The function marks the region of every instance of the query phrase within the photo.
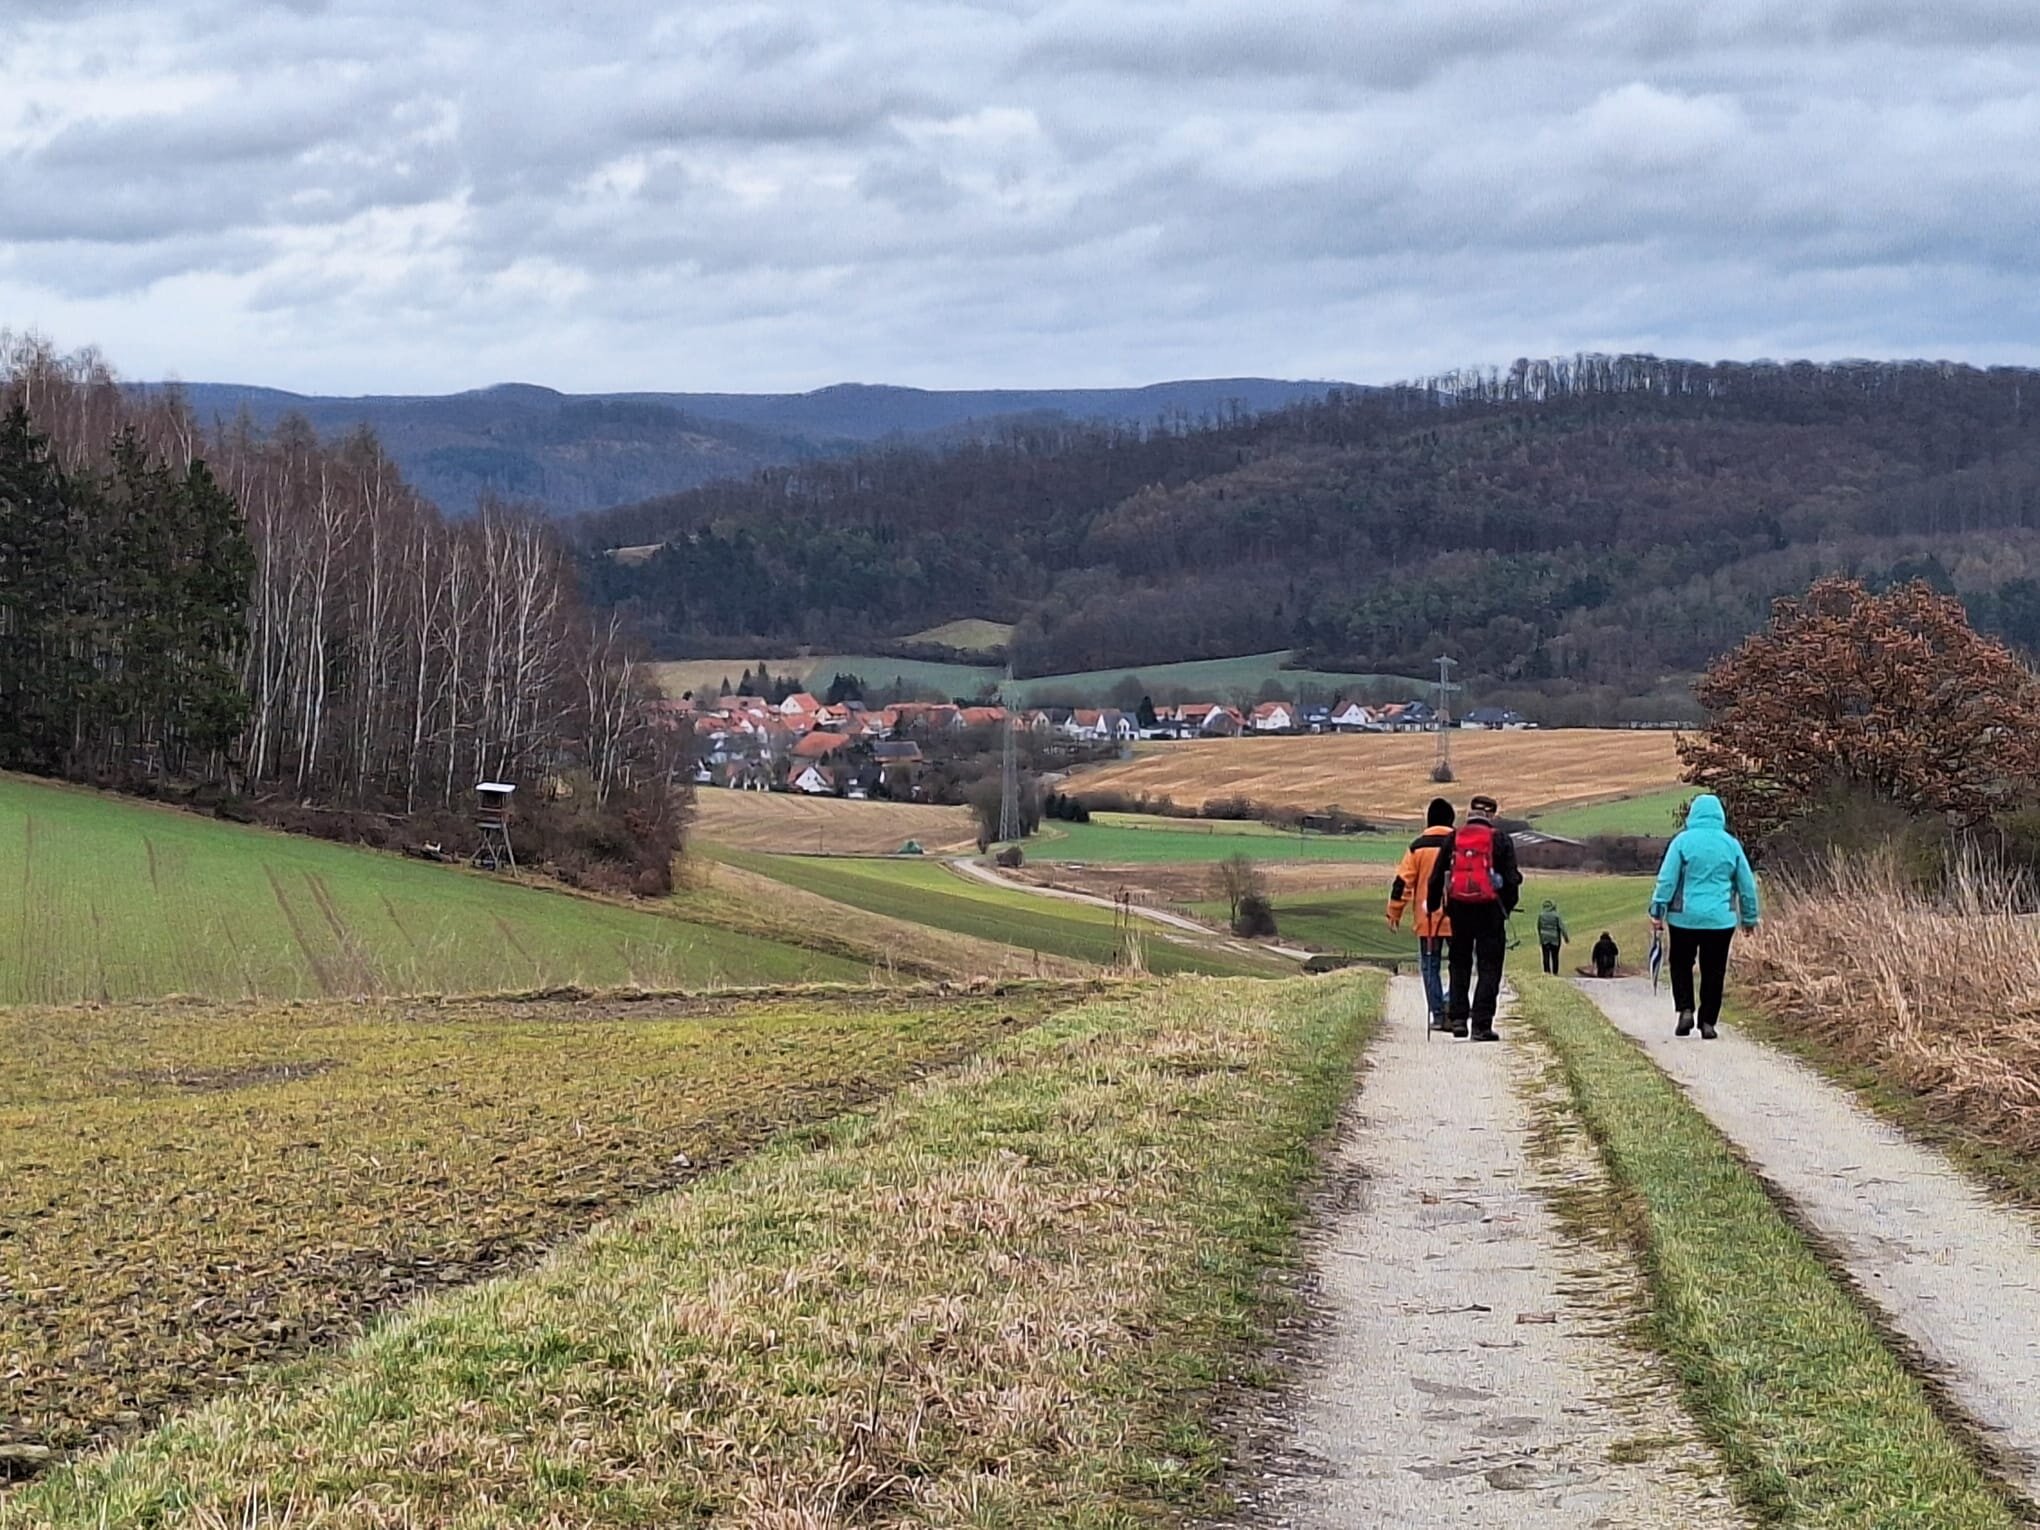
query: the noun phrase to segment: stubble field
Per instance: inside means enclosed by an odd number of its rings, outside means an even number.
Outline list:
[[[1389,734],[1196,741],[1148,746],[1132,760],[1082,772],[1068,784],[1072,794],[1113,791],[1194,806],[1219,797],[1244,796],[1266,804],[1307,809],[1332,807],[1391,822],[1421,821],[1426,803],[1441,792],[1461,804],[1474,792],[1496,795],[1508,816],[1524,816],[1560,804],[1588,803],[1660,790],[1676,784],[1680,772],[1673,733],[1617,730],[1457,732],[1451,742],[1457,782],[1443,789],[1429,779],[1436,747],[1435,734]]]
[[[742,850],[800,854],[891,855],[912,839],[929,854],[975,849],[975,827],[969,808],[814,797],[791,794],[705,789],[697,794],[697,815],[691,837],[702,843]]]

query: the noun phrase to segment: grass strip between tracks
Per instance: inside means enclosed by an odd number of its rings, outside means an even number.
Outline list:
[[[1212,1416],[1232,1380],[1251,1377],[1278,1270],[1291,1265],[1318,1142],[1354,1085],[1356,1057],[1380,1010],[1381,980],[1362,975],[1312,981],[1144,984],[1065,1012],[959,1069],[911,1088],[877,1111],[785,1137],[757,1157],[608,1223],[528,1273],[419,1303],[338,1355],[308,1361],[163,1427],[124,1450],[59,1469],[0,1504],[0,1526],[730,1525],[926,1522],[980,1526],[1130,1526],[1213,1506],[1224,1453]]]
[[[1570,985],[1534,978],[1520,982],[1519,1011],[1552,1041],[1573,1095],[1625,1198],[1633,1232],[1645,1251],[1654,1300],[1654,1338],[1674,1360],[1697,1418],[1722,1448],[1741,1495],[1766,1522],[1810,1527],[1911,1526],[1974,1530],[2020,1523],[2001,1491],[1941,1419],[1927,1393],[1886,1344],[1860,1303],[1839,1283],[1726,1142],[1672,1082]]]

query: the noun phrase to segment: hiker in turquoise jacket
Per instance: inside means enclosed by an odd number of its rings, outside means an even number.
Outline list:
[[[1729,833],[1720,799],[1708,793],[1695,798],[1687,813],[1686,826],[1667,849],[1652,897],[1650,916],[1656,925],[1669,927],[1669,958],[1679,1037],[1690,1036],[1697,1021],[1703,1039],[1715,1039],[1730,946],[1737,928],[1755,930],[1761,913],[1756,879],[1742,844]],[[1696,1012],[1693,971],[1697,958],[1700,974],[1699,998]]]

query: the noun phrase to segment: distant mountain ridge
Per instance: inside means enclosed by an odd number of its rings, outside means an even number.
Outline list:
[[[317,396],[244,384],[176,383],[202,421],[233,420],[243,412],[265,430],[290,414],[301,415],[325,438],[369,425],[413,484],[451,513],[468,513],[485,494],[537,503],[556,516],[628,504],[764,468],[845,453],[888,438],[926,444],[996,431],[1003,422],[1052,418],[1120,423],[1212,420],[1236,413],[1256,414],[1323,397],[1339,382],[1234,378],[1164,382],[1137,388],[937,391],[879,385],[841,384],[802,394],[622,393],[574,395],[531,384],[507,384],[451,395]]]

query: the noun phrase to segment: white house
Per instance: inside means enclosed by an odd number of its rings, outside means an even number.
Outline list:
[[[1290,704],[1279,701],[1268,701],[1257,704],[1250,715],[1250,725],[1253,731],[1260,733],[1289,733],[1295,731],[1297,723],[1295,709]]]
[[[1377,726],[1375,714],[1368,708],[1357,702],[1342,702],[1333,709],[1330,719],[1332,727],[1343,732],[1365,731]]]

